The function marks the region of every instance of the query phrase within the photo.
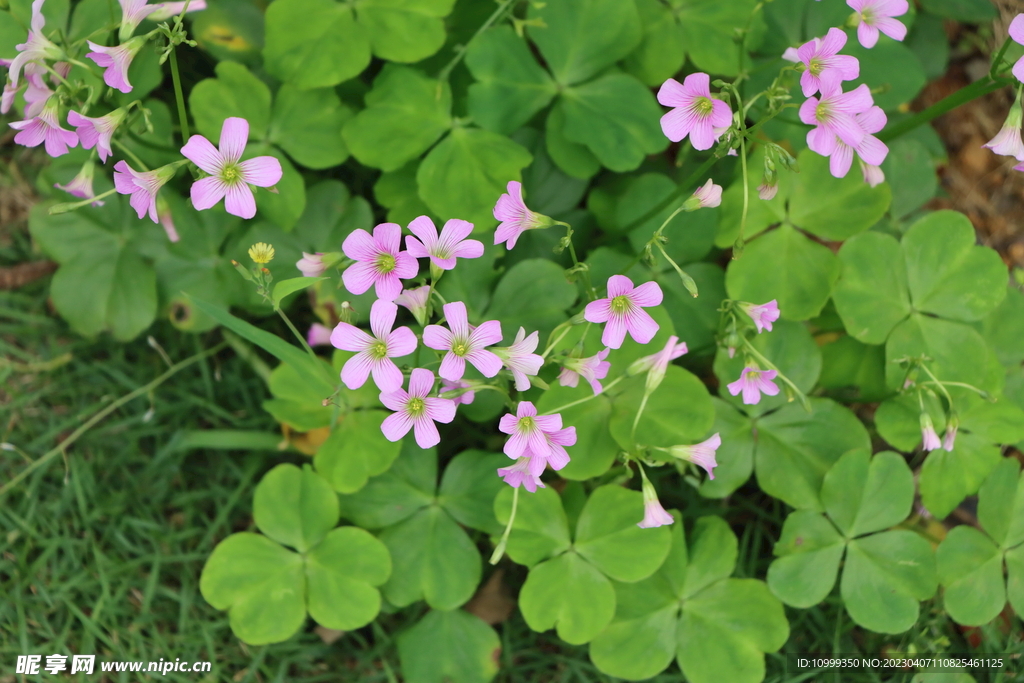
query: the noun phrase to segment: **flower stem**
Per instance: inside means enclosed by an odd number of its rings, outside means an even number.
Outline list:
[[[315,366],[319,367],[319,359],[306,340],[296,328],[281,308],[275,306],[275,309],[288,327],[299,341],[301,345],[312,359],[313,359]]]
[[[132,160],[135,165],[142,171],[145,172],[150,170],[148,167],[136,154],[117,138],[113,138],[112,141],[115,146]]]
[[[621,375],[604,387],[601,394],[592,394],[554,409],[546,411],[541,415],[550,415],[558,413],[564,410],[586,402],[591,400],[597,396],[604,394],[623,379],[626,375]]]
[[[640,419],[644,411],[651,392],[645,391],[631,427],[630,443],[635,447],[636,445],[635,440],[635,436]]]
[[[176,56],[176,48],[171,49],[169,57],[173,84],[177,106],[181,132],[183,143],[187,143],[190,137],[185,104]]]
[[[117,188],[113,188],[99,195],[79,201],[71,203],[62,203],[51,206],[48,212],[50,215],[54,215],[68,212],[100,200],[115,193]]]
[[[879,140],[887,142],[907,133],[916,128],[968,102],[1012,84],[1012,79],[986,77],[959,90],[922,111],[887,128],[876,135]]]
[[[497,563],[504,554],[513,524],[516,516],[519,493],[519,487],[513,488],[513,496],[511,512],[508,522],[501,538],[490,558],[489,563],[493,565]]]

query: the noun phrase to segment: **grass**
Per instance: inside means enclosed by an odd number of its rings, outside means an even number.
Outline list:
[[[284,644],[250,648],[233,637],[225,614],[208,606],[197,588],[202,566],[219,539],[251,526],[251,492],[262,474],[281,461],[299,462],[303,456],[264,449],[222,447],[251,442],[274,443],[276,426],[259,405],[267,395],[264,383],[248,364],[227,350],[187,367],[157,388],[117,408],[62,454],[32,472],[0,500],[0,683],[13,683],[16,656],[28,653],[97,654],[99,660],[157,661],[161,658],[213,662],[209,675],[168,673],[168,681],[348,681],[392,683],[401,679],[394,638],[424,614],[422,605],[381,617],[376,624],[327,644],[313,631],[313,623]],[[18,447],[0,457],[0,483],[9,482],[98,411],[156,378],[173,363],[220,343],[219,332],[191,336],[161,322],[150,331],[162,344],[159,350],[143,339],[127,344],[79,338],[45,308],[47,282],[40,281],[0,297],[0,397],[0,440]],[[792,634],[782,653],[767,655],[767,681],[772,683],[910,681],[910,673],[887,678],[875,671],[786,673],[785,653],[878,652],[882,650],[968,652],[963,636],[942,613],[940,598],[924,602],[920,624],[905,635],[888,637],[862,632],[848,619],[836,590],[823,604],[807,610],[787,609]],[[497,628],[502,641],[500,683],[584,683],[613,681],[590,664],[586,646],[568,646],[552,634],[534,634],[517,614]],[[723,514],[739,535],[738,577],[764,577],[786,510],[750,484],[726,503],[700,499],[684,490],[673,503],[690,515]],[[1009,637],[991,625],[985,629],[980,652],[1024,652],[1019,633]],[[14,234],[12,245],[0,248],[0,263],[25,259],[29,247],[25,235]],[[95,674],[79,680],[129,681],[131,674]],[[676,665],[653,680],[664,683],[684,680]],[[1024,681],[1024,676],[980,677],[978,683]],[[526,572],[512,567],[513,582],[521,582]]]

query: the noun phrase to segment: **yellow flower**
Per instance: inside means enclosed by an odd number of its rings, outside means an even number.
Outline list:
[[[275,251],[273,246],[265,243],[259,242],[249,248],[248,253],[251,259],[258,264],[265,264],[271,261],[275,255]]]

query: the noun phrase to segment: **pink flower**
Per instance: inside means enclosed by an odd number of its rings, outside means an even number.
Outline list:
[[[569,456],[564,447],[576,443],[575,427],[562,428],[562,420],[560,415],[538,415],[535,406],[530,401],[522,401],[518,404],[516,415],[508,414],[503,415],[499,422],[499,431],[510,435],[503,449],[504,453],[515,460],[524,457],[529,458],[529,473],[539,476],[549,463],[554,470],[561,470],[569,461]]]
[[[505,243],[508,250],[512,249],[524,231],[548,227],[554,223],[549,217],[530,211],[525,204],[522,195],[522,185],[517,181],[510,181],[507,186],[507,193],[500,196],[493,210],[493,217],[501,222],[495,232],[494,245]]]
[[[191,197],[194,208],[201,210],[212,208],[224,197],[226,212],[248,220],[256,214],[255,199],[250,185],[261,187],[272,187],[282,178],[283,171],[279,160],[271,156],[262,156],[239,162],[246,146],[249,132],[249,124],[244,118],[228,117],[223,124],[219,142],[219,150],[203,136],[193,135],[181,150],[181,153],[209,176],[196,181],[191,188]]]
[[[835,136],[831,137],[832,145],[828,144],[828,133],[818,133],[822,128],[816,128],[808,133],[808,142],[812,150],[830,158],[830,171],[833,176],[840,178],[845,177],[851,167],[855,150],[864,165],[879,167],[888,154],[888,147],[872,134],[881,131],[887,120],[883,111],[878,106],[873,106],[866,111],[855,115],[855,121],[864,133],[860,143],[853,148]],[[815,145],[810,145],[812,138]]]
[[[296,264],[297,269],[301,272],[304,277],[319,277],[325,270],[325,264],[322,258],[323,254],[319,252],[312,254],[302,252],[303,256]]]
[[[1024,14],[1018,14],[1012,21],[1009,27],[1008,31],[1010,38],[1019,44],[1024,45]],[[1022,57],[1013,65],[1012,72],[1018,81],[1024,82],[1024,57]]]
[[[47,85],[42,75],[35,73],[25,73],[27,85],[24,97],[26,104],[24,112],[25,118],[32,118],[38,115],[43,109],[45,104],[54,93]]]
[[[698,188],[691,197],[686,200],[683,208],[687,211],[693,211],[702,208],[712,208],[720,206],[722,194],[722,187],[718,185],[714,184],[713,180],[709,178],[704,185]]]
[[[404,380],[402,373],[391,358],[410,355],[418,345],[416,335],[407,327],[401,327],[392,331],[397,313],[397,305],[392,302],[378,299],[371,307],[370,324],[373,337],[350,323],[339,322],[331,334],[330,343],[337,348],[357,353],[346,362],[341,373],[342,382],[350,389],[358,389],[365,383],[371,372],[375,383],[382,392],[389,393],[401,388]]]
[[[670,77],[661,87],[658,94],[658,102],[665,106],[674,107],[671,111],[662,116],[661,125],[664,133],[672,142],[678,142],[689,136],[693,148],[697,150],[708,150],[721,135],[714,130],[728,128],[732,121],[732,113],[730,107],[724,101],[711,98],[709,76],[705,73],[695,73],[687,76],[682,85]]]
[[[596,355],[585,358],[566,358],[563,362],[563,368],[557,379],[561,386],[576,387],[581,376],[589,382],[595,395],[599,394],[604,390],[599,380],[605,378],[610,370],[611,363],[605,360],[610,352],[610,348],[605,348]]]
[[[534,352],[539,342],[539,332],[535,331],[528,336],[525,335],[525,329],[520,327],[512,345],[508,347],[492,347],[492,352],[498,356],[511,373],[514,379],[515,387],[518,391],[527,391],[531,385],[528,375],[537,375],[544,363],[544,358]]]
[[[776,196],[778,189],[777,183],[762,183],[758,188],[758,195],[761,200],[768,201],[772,200]]]
[[[172,164],[147,172],[138,172],[130,168],[123,159],[114,166],[114,182],[117,193],[131,195],[130,204],[136,211],[140,219],[147,214],[154,223],[158,223],[158,213],[156,203],[156,197],[161,187],[173,177],[177,167]]]
[[[835,146],[835,136],[851,147],[857,147],[864,138],[865,133],[855,119],[855,115],[865,112],[874,105],[868,86],[862,84],[852,91],[844,93],[837,87],[822,92],[820,100],[814,97],[808,98],[800,107],[799,114],[802,121],[807,124],[817,126],[807,133],[808,146],[820,154],[827,156],[821,149],[830,149]]]
[[[413,428],[417,444],[424,449],[437,445],[440,441],[440,436],[434,422],[449,423],[454,419],[457,407],[455,402],[448,399],[429,397],[434,384],[434,374],[427,369],[417,368],[412,370],[408,392],[400,388],[390,393],[381,393],[379,398],[386,407],[396,412],[384,419],[381,427],[382,432],[389,441],[399,441]]]
[[[14,139],[15,143],[29,147],[35,147],[45,143],[45,152],[53,158],[68,153],[68,147],[75,147],[78,143],[78,137],[74,132],[63,129],[60,125],[58,114],[58,98],[53,97],[48,100],[39,114],[33,118],[10,123],[10,127],[19,131]]]
[[[654,391],[661,383],[666,373],[669,363],[687,353],[688,349],[685,342],[680,343],[675,335],[669,337],[668,341],[662,350],[654,354],[646,356],[637,360],[629,367],[628,372],[631,375],[647,372],[646,389],[648,393]]]
[[[449,392],[467,389],[471,389],[476,386],[474,383],[462,380],[458,380],[453,382],[446,380],[442,380],[441,385],[441,393],[444,394]],[[475,399],[475,390],[469,390],[450,398],[457,404],[472,404]]]
[[[927,413],[923,413],[920,418],[920,424],[922,433],[923,449],[929,452],[940,448],[940,443],[939,438],[935,431],[933,424],[930,417]]]
[[[128,80],[128,70],[133,59],[146,43],[146,37],[135,37],[116,47],[107,47],[98,45],[90,41],[86,41],[92,51],[85,56],[105,69],[103,77],[106,84],[124,93],[130,93],[133,87]]]
[[[432,264],[443,270],[450,270],[455,267],[457,258],[478,258],[484,254],[484,245],[477,240],[466,239],[473,229],[473,224],[459,219],[453,219],[446,222],[439,237],[437,230],[430,218],[426,216],[420,216],[412,221],[408,227],[416,237],[406,236],[406,247],[409,254],[417,258],[429,258]]]
[[[393,223],[383,223],[374,228],[373,235],[362,229],[356,229],[346,237],[342,249],[346,256],[356,261],[343,272],[343,281],[347,289],[353,294],[362,294],[374,285],[377,297],[389,301],[394,301],[402,291],[401,279],[415,277],[418,272],[418,264],[415,258],[406,252],[400,252],[401,236],[401,226]]]
[[[54,187],[69,193],[73,196],[84,199],[96,197],[93,188],[94,168],[94,164],[91,160],[84,163],[77,175],[68,183],[64,185],[59,184],[55,184]],[[93,201],[91,206],[101,206],[105,203],[101,200]]]
[[[870,187],[874,187],[885,181],[885,177],[884,173],[880,167],[866,164],[862,161],[859,161],[864,180]]]
[[[677,445],[665,450],[674,457],[691,462],[705,469],[709,475],[709,479],[714,479],[713,469],[718,466],[716,459],[716,452],[721,444],[720,434],[716,432],[713,436],[703,442],[693,445]]]
[[[781,58],[792,63],[796,63],[801,61],[800,56],[799,58],[798,48],[794,47],[789,47],[782,53]]]
[[[42,11],[43,0],[33,0],[32,7],[29,32],[25,43],[16,45],[15,49],[20,53],[10,62],[9,70],[10,87],[16,92],[20,74],[23,68],[27,74],[33,62],[41,62],[59,59],[64,56],[63,51],[56,45],[47,39],[42,33],[45,23]],[[13,93],[4,101],[8,109],[13,98]],[[43,69],[36,66],[36,72],[41,73]],[[7,92],[5,87],[5,97]]]
[[[515,464],[506,468],[499,468],[497,471],[498,475],[502,477],[505,483],[515,488],[517,488],[522,485],[531,493],[535,492],[537,488],[547,488],[541,481],[539,475],[532,474],[530,470],[531,463],[531,459],[527,457],[522,457],[517,459]]]
[[[91,149],[95,147],[102,164],[106,161],[108,157],[112,155],[111,140],[113,134],[123,121],[127,113],[125,109],[119,108],[101,117],[95,118],[86,117],[73,110],[69,111],[67,118],[69,124],[74,126],[84,149]]]
[[[772,332],[772,323],[780,318],[780,311],[777,304],[777,300],[774,299],[764,304],[756,305],[749,303],[740,303],[739,306],[753,321],[759,333],[765,330]]]
[[[838,54],[847,42],[846,32],[834,27],[829,29],[824,39],[815,38],[801,46],[797,51],[799,59],[805,65],[806,69],[801,76],[801,84],[804,97],[808,97],[819,91],[836,89],[842,81],[856,80],[859,76],[859,61],[852,56]]]
[[[654,337],[660,327],[647,312],[641,308],[656,306],[662,302],[663,295],[659,285],[655,282],[648,282],[634,288],[632,281],[623,275],[614,275],[609,278],[607,286],[608,298],[594,301],[586,306],[584,316],[587,321],[595,323],[607,323],[602,334],[602,344],[615,350],[621,347],[627,331],[636,342],[646,344]]]
[[[672,524],[674,519],[661,505],[654,487],[644,474],[643,479],[642,487],[644,507],[644,519],[636,525],[641,528],[650,528],[663,526]]]
[[[136,28],[141,21],[149,16],[154,12],[161,8],[159,5],[147,5],[147,0],[119,0],[122,10],[122,18],[118,37],[120,42],[124,42],[131,38]]]
[[[431,289],[430,285],[423,285],[421,287],[409,290],[402,290],[401,294],[394,299],[395,303],[407,308],[413,315],[420,325],[426,325],[427,304]]]
[[[757,404],[760,400],[762,392],[768,396],[776,396],[779,392],[779,388],[772,381],[777,375],[777,370],[761,370],[756,366],[748,365],[743,370],[739,379],[727,385],[730,394],[736,396],[742,391],[744,404],[750,405]]]
[[[148,17],[150,21],[157,22],[164,21],[180,14],[185,8],[186,3],[183,1],[178,2],[171,2],[154,5],[157,9]],[[206,0],[192,0],[188,5],[187,14],[207,9],[207,4]]]
[[[892,18],[908,13],[909,7],[908,0],[847,0],[847,4],[856,12],[856,17],[860,22],[857,27],[858,39],[862,46],[866,48],[872,48],[877,43],[880,31],[896,41],[902,41],[905,37],[907,32],[906,25]]]
[[[954,448],[959,422],[955,413],[948,419],[942,444],[942,448],[948,452],[952,452]]]
[[[310,327],[307,334],[307,342],[312,347],[331,345],[332,330],[324,325],[317,323],[313,323]]]
[[[444,304],[443,309],[449,330],[439,325],[430,325],[425,328],[423,334],[423,344],[432,349],[447,351],[440,365],[439,374],[442,378],[451,381],[460,380],[464,374],[467,360],[486,377],[493,377],[502,369],[502,362],[498,355],[484,348],[501,341],[502,335],[499,321],[487,321],[474,329],[469,326],[466,305],[460,301]]]
[[[994,138],[982,146],[990,149],[996,154],[1014,157],[1019,161],[1024,161],[1024,143],[1021,136],[1022,112],[1019,102],[1015,100],[1001,129]]]

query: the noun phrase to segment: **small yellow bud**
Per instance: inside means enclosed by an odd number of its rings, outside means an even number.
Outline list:
[[[274,258],[275,252],[274,248],[270,245],[265,243],[259,242],[249,248],[248,253],[251,259],[258,264],[264,264],[269,262]]]

